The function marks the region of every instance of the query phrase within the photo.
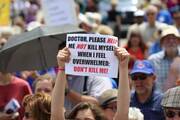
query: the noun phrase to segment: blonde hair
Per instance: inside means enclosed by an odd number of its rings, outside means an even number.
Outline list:
[[[114,34],[113,31],[109,26],[105,25],[100,25],[97,29],[97,31],[96,32],[100,34],[109,35],[113,35]]]
[[[38,82],[40,81],[47,80],[51,82],[53,87],[54,87],[55,81],[54,82],[53,77],[48,74],[43,74],[45,75],[41,75],[37,77],[37,78],[33,83],[33,88],[35,89]]]

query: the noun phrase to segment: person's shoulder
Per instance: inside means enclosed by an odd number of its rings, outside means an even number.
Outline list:
[[[13,83],[23,85],[28,85],[28,82],[26,80],[13,76],[13,80],[14,78]]]
[[[96,76],[89,76],[88,79],[90,81],[101,81],[105,80],[106,81],[111,79],[108,77]]]
[[[168,10],[164,9],[163,9],[158,12],[162,15],[164,15],[170,17],[171,17],[170,12]]]
[[[144,22],[139,25],[139,29],[141,30],[146,28],[148,24],[147,22]]]
[[[157,90],[154,90],[153,98],[155,101],[159,100],[157,101],[161,101],[163,97],[163,93]]]
[[[102,85],[105,86],[103,85],[107,86],[111,86],[112,88],[111,78],[107,77],[95,76],[89,76],[88,79],[88,83],[92,85]]]
[[[154,60],[163,59],[164,55],[164,51],[160,51],[160,52],[155,53],[149,56],[148,59],[150,60]]]
[[[168,27],[168,24],[157,21],[156,22],[156,27],[159,29],[163,29]]]
[[[135,90],[132,90],[131,92],[130,101],[130,105],[131,107],[136,105],[137,103],[137,101],[135,95]]]
[[[135,90],[132,90],[131,93],[131,98],[132,100],[135,96]]]

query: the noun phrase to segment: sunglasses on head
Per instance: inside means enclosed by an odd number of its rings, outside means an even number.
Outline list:
[[[131,78],[133,81],[140,80],[144,80],[148,78],[146,77],[153,75],[151,74],[133,74],[132,73]]]
[[[163,110],[165,111],[165,115],[169,118],[173,118],[177,115],[179,118],[180,116],[180,110],[172,111],[174,110]]]

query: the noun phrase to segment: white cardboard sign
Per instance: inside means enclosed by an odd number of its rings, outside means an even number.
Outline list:
[[[55,25],[70,24],[77,25],[77,18],[75,10],[75,5],[74,0],[42,0],[42,6],[45,19],[46,24],[49,25],[53,26]]]
[[[118,46],[118,38],[113,36],[108,35],[92,34],[68,34],[66,40],[66,47],[68,47],[71,53],[70,59],[71,58],[70,62],[65,64],[65,70],[66,74],[78,75],[83,76],[102,76],[114,78],[117,78],[118,72],[118,62],[117,58],[114,54],[115,45],[116,46]]]

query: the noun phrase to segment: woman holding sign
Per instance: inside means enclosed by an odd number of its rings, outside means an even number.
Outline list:
[[[128,76],[128,69],[129,53],[123,48],[118,47],[118,48],[115,49],[115,54],[117,57],[119,61],[120,76],[119,82],[118,97],[117,106],[118,106],[116,114],[114,118],[114,120],[128,120],[128,115],[130,99],[130,92]],[[64,103],[65,95],[64,97],[66,82],[66,76],[64,68],[65,68],[65,62],[68,62],[70,59],[70,53],[68,49],[68,48],[65,47],[64,49],[60,50],[57,56],[57,59],[59,67],[59,71],[57,77],[56,83],[52,95],[51,115],[51,120],[65,120],[64,109]],[[106,120],[105,115],[104,117],[103,113],[99,107],[95,104],[90,103],[86,102],[81,102],[83,103],[78,104],[67,117],[67,119],[84,120]]]

